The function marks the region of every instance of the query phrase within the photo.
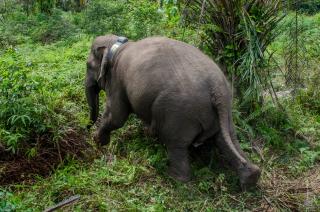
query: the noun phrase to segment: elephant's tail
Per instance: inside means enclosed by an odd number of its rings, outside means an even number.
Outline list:
[[[231,109],[232,105],[232,101],[231,92],[221,90],[221,87],[218,88],[213,91],[212,96],[212,103],[216,109],[218,114],[220,128],[220,132],[224,140],[226,145],[225,145],[227,152],[231,155],[229,156],[237,158],[240,163],[241,161],[241,164],[246,165],[247,164],[247,160],[238,152],[232,140],[231,135],[232,113]]]

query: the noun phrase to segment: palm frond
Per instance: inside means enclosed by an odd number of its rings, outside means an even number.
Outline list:
[[[204,34],[201,38],[201,42],[205,44],[210,51],[210,53],[216,60],[220,64],[227,68],[225,73],[229,78],[233,80],[234,85],[240,98],[244,102],[259,102],[262,97],[262,91],[267,84],[265,78],[268,77],[267,71],[263,71],[266,62],[265,55],[266,49],[271,42],[275,39],[276,35],[275,30],[278,24],[283,18],[279,12],[281,7],[281,0],[251,0],[247,1],[241,0],[196,0],[188,2],[188,7],[198,14],[200,10],[202,15],[201,24]]]

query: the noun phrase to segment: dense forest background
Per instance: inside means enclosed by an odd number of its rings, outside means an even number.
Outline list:
[[[320,206],[320,33],[320,1],[240,0],[225,1],[220,0],[13,0],[0,0],[0,211],[40,211],[73,195],[82,195],[78,202],[65,208],[70,211],[97,210],[143,210],[158,211],[175,210],[179,211],[250,210],[299,210],[316,211]],[[217,62],[233,86],[234,92],[233,116],[241,146],[253,161],[263,169],[262,176],[257,189],[249,192],[240,192],[236,175],[228,169],[226,162],[214,152],[209,166],[203,165],[200,161],[194,160],[193,166],[194,180],[186,185],[171,180],[165,173],[167,164],[165,148],[154,139],[144,133],[143,125],[135,116],[131,116],[125,127],[113,133],[110,145],[104,149],[99,149],[93,144],[91,132],[85,131],[88,120],[88,108],[84,93],[85,64],[92,40],[97,36],[105,34],[123,35],[133,40],[156,35],[165,36],[186,42],[199,48]],[[105,103],[106,94],[102,93],[101,104]]]

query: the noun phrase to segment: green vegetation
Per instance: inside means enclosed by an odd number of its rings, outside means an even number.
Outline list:
[[[184,19],[185,5],[176,1],[163,1],[160,10],[157,1],[141,0],[132,1],[93,0],[84,5],[71,0],[62,5],[56,0],[56,6],[40,8],[39,1],[25,1],[24,5],[11,1],[0,2],[0,189],[0,211],[40,211],[73,195],[82,195],[78,202],[65,208],[69,211],[121,210],[162,211],[173,210],[180,211],[280,210],[301,210],[314,211],[320,207],[320,83],[319,54],[320,14],[298,16],[298,35],[295,31],[295,13],[288,13],[278,27],[279,36],[266,48],[273,56],[262,70],[268,71],[276,96],[268,90],[263,91],[264,101],[249,113],[240,109],[241,99],[235,99],[233,112],[241,145],[251,159],[261,167],[263,171],[259,187],[253,191],[240,193],[236,175],[229,170],[224,159],[213,154],[210,167],[195,159],[193,163],[194,180],[187,184],[176,183],[166,175],[167,160],[164,146],[144,134],[142,123],[132,116],[125,126],[113,133],[111,144],[103,149],[97,149],[85,127],[88,121],[88,109],[84,94],[85,63],[92,39],[98,35],[111,33],[137,39],[153,35],[165,35],[204,48],[205,52],[210,53],[208,48],[202,45],[203,27],[198,27],[199,13],[193,21]],[[21,169],[25,160],[28,167],[47,167],[46,172]],[[14,170],[22,171],[17,174]]]
[[[315,0],[311,1],[307,0],[295,1],[293,0],[289,2],[292,4],[291,8],[303,13],[310,14],[314,14],[320,11],[320,2],[319,0]]]
[[[240,103],[241,109],[250,112],[258,105],[262,105],[263,91],[270,87],[270,72],[265,71],[268,62],[265,58],[269,56],[267,49],[277,34],[276,27],[283,17],[279,14],[280,4],[279,0],[258,1],[254,0],[249,1],[235,0],[228,2],[224,0],[210,1],[205,1],[200,0],[190,2],[190,7],[194,13],[200,13],[199,24],[203,32],[201,35],[203,44],[209,53],[219,64],[235,88]]]
[[[2,80],[1,81],[1,95],[0,118],[5,121],[1,122],[1,137],[6,147],[11,151],[15,153],[25,145],[32,145],[27,148],[33,148],[33,144],[42,136],[46,136],[47,140],[55,142],[59,140],[61,136],[71,128],[83,127],[86,117],[85,111],[83,111],[83,106],[85,102],[82,90],[83,79],[82,73],[78,71],[83,69],[82,61],[86,60],[86,52],[89,45],[90,39],[84,38],[82,42],[76,42],[68,47],[65,45],[58,44],[47,47],[42,47],[38,45],[27,45],[6,49],[1,56],[1,60],[0,64]],[[30,50],[33,49],[32,55]],[[29,152],[32,153],[35,149]]]

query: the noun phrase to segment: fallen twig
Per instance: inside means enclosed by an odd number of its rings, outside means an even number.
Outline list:
[[[59,203],[51,207],[44,210],[43,212],[50,212],[54,211],[58,209],[74,202],[78,200],[79,198],[80,200],[80,195],[77,195],[73,196],[69,197],[71,198],[66,199]]]
[[[264,200],[268,203],[269,207],[274,208],[274,206],[270,200],[264,195],[263,196]]]

